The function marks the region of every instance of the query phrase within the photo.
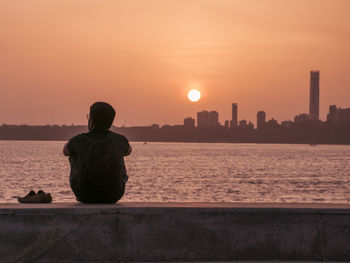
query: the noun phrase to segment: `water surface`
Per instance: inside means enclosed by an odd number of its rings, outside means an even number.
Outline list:
[[[324,203],[350,203],[350,146],[320,145],[313,147],[305,145],[195,143],[132,143],[133,151],[131,156],[125,158],[129,176],[125,195],[122,201],[143,201],[160,202],[187,201],[218,202],[301,202]],[[69,163],[67,157],[62,156],[62,149],[65,142],[49,141],[0,141],[0,202],[17,202],[16,197],[24,195],[32,189],[36,190],[41,189],[51,193],[55,202],[75,201],[69,185]]]

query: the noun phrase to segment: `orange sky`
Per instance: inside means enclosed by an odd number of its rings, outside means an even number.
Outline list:
[[[296,114],[308,112],[309,86],[309,70],[320,69],[320,117],[324,120],[330,104],[350,108],[350,1],[346,0],[141,0],[116,1],[112,0],[1,0],[0,8],[0,124],[85,124],[89,106],[95,101],[103,100],[112,104],[117,110],[117,125],[148,125],[152,123],[165,124],[181,124],[184,117],[195,117],[198,110],[218,110],[221,123],[231,118],[231,102],[238,102],[239,119],[256,120],[256,111],[266,110],[268,120],[273,117],[279,120],[293,119]],[[186,92],[193,83],[199,86],[203,96],[199,103],[188,102]]]

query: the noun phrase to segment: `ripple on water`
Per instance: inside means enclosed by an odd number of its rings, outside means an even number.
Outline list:
[[[350,203],[350,192],[349,188],[350,178],[350,146],[326,146],[310,147],[306,145],[231,144],[169,143],[132,143],[133,149],[132,155],[126,158],[129,179],[123,201],[149,201],[172,202],[176,201],[229,202],[285,202]],[[61,155],[64,142],[0,141],[0,202],[17,202],[17,197],[26,195],[32,189],[36,191],[42,189],[47,192],[51,192],[55,202],[61,202],[76,201],[69,185],[69,164],[67,158]]]

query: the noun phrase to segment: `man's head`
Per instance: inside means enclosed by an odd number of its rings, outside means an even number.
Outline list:
[[[105,102],[95,102],[95,103],[91,105],[90,109],[89,120],[89,130],[96,129],[104,130],[108,130],[111,126],[113,122],[116,113],[112,106]]]

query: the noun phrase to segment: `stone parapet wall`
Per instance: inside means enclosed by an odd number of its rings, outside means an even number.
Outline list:
[[[231,203],[122,203],[115,205],[86,205],[74,203],[59,203],[55,204],[0,204],[0,262],[103,262],[148,261],[219,261],[252,260],[350,261],[350,205],[304,204],[253,204]]]

